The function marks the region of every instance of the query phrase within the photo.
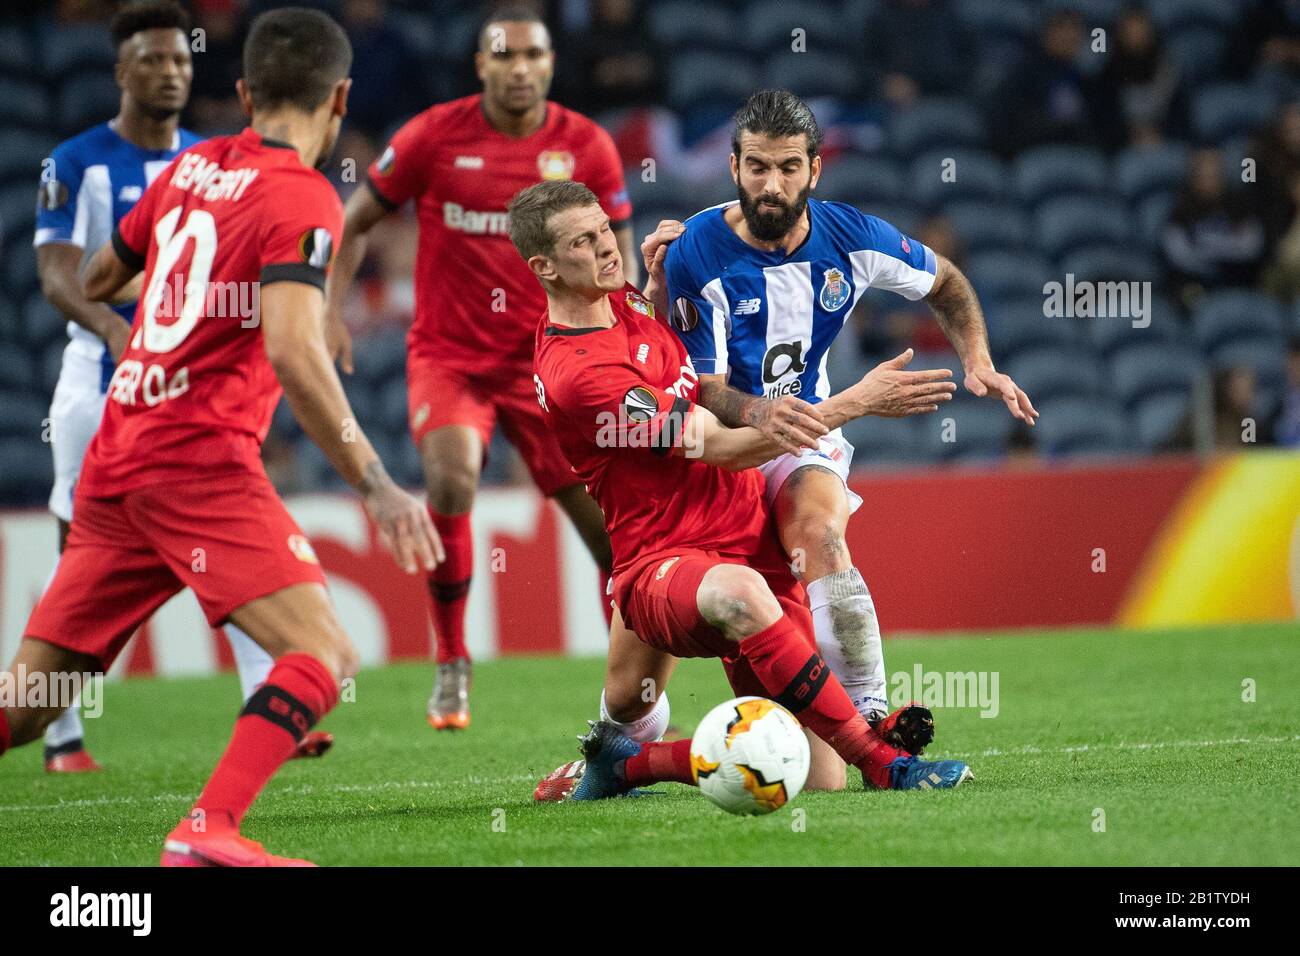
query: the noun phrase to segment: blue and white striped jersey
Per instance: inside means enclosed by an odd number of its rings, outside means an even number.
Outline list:
[[[698,374],[726,374],[730,385],[744,392],[771,397],[792,394],[814,404],[832,394],[825,373],[829,347],[866,288],[888,289],[915,301],[928,294],[935,280],[935,253],[891,225],[846,204],[809,199],[810,232],[803,244],[789,255],[757,249],[742,241],[724,221],[724,212],[734,201],[699,212],[686,222],[686,232],[670,245],[664,261],[674,328],[685,344]]]
[[[38,197],[34,245],[65,242],[83,249],[82,268],[99,247],[108,241],[117,223],[141,196],[148,185],[179,152],[202,140],[195,133],[179,129],[170,150],[145,150],[123,139],[109,123],[102,123],[59,144],[51,153],[52,164],[43,170]],[[71,347],[100,362],[111,378],[113,364],[104,341],[75,323],[67,323]],[[129,323],[134,317],[135,303],[126,303],[114,307]]]

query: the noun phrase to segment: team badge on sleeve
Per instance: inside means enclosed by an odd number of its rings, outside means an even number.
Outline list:
[[[674,303],[671,317],[673,326],[679,331],[684,333],[692,331],[698,325],[700,317],[698,310],[694,303],[687,297],[679,297]]]
[[[300,561],[313,564],[319,564],[319,561],[309,540],[301,534],[292,534],[288,538],[286,543],[291,553]]]
[[[842,270],[831,268],[824,271],[824,282],[820,291],[819,300],[823,309],[830,312],[838,311],[850,300],[852,289]]]
[[[323,228],[313,228],[303,233],[299,240],[299,255],[305,263],[316,268],[325,269],[329,264],[332,257],[332,238],[328,230]]]
[[[634,423],[641,423],[646,422],[653,418],[659,411],[658,402],[654,393],[648,388],[644,386],[634,386],[625,394],[622,404],[624,414],[627,420]]]
[[[388,145],[384,151],[376,162],[376,170],[382,175],[388,175],[393,169],[395,162],[395,151],[392,145]]]

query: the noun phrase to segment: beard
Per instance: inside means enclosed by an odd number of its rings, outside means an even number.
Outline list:
[[[753,237],[764,242],[776,242],[789,233],[805,212],[811,186],[806,184],[793,203],[787,203],[782,197],[766,194],[751,196],[737,183],[739,203],[745,220]],[[779,211],[766,212],[759,209],[761,202],[769,202],[779,205]]]

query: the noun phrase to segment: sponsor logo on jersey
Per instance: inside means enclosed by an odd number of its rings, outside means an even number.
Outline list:
[[[761,305],[761,298],[750,298],[748,299],[743,299],[738,302],[733,314],[739,316],[751,315],[756,314],[760,311]]]
[[[572,153],[567,151],[547,150],[539,153],[537,161],[539,174],[543,180],[567,180],[572,178],[575,165],[575,159]]]
[[[843,307],[851,297],[852,289],[843,272],[836,268],[831,268],[824,271],[824,280],[819,297],[820,304],[826,311],[833,312]]]
[[[305,563],[320,564],[312,546],[306,537],[300,534],[292,534],[288,538],[286,543],[291,553],[299,560]]]
[[[768,398],[775,398],[784,395],[799,395],[803,386],[798,376],[806,371],[807,365],[803,357],[804,343],[800,341],[774,344],[765,353],[762,365],[762,377],[765,388],[764,395]],[[785,381],[789,375],[797,376]]]
[[[909,242],[906,236],[901,236],[901,247],[904,253],[910,254],[911,250]]]
[[[135,185],[126,185],[119,191],[118,200],[121,202],[126,202],[135,203],[140,199],[143,193],[142,187]]]
[[[395,162],[395,151],[392,145],[388,145],[375,164],[378,174],[386,176],[393,170]]]
[[[658,568],[655,576],[656,580],[662,580],[670,568],[680,559],[677,555],[664,561]]]
[[[444,216],[444,223],[448,228],[474,235],[509,235],[509,220],[508,213],[501,211],[481,211],[467,210],[455,203],[445,202],[443,206]]]
[[[316,228],[305,231],[300,238],[298,244],[299,255],[305,263],[316,268],[323,269],[327,267],[332,257],[332,238],[328,230],[323,228]]]
[[[624,414],[629,422],[640,423],[646,422],[653,418],[659,411],[657,398],[651,390],[644,386],[634,386],[625,394],[622,404]]]
[[[638,347],[636,355],[636,360],[641,364],[645,365],[649,355],[650,347],[648,343],[641,343]]]
[[[54,211],[64,206],[68,202],[69,194],[67,187],[56,179],[42,182],[38,192],[37,202],[39,208],[49,211]]]
[[[454,164],[454,168],[460,169],[479,170],[483,169],[485,164],[483,158],[479,156],[462,156],[455,157]]]
[[[698,325],[700,317],[698,310],[694,303],[687,297],[679,297],[674,303],[671,320],[674,327],[682,332],[690,332]]]
[[[652,304],[637,293],[629,291],[626,295],[626,304],[634,311],[648,317],[653,316],[654,312]]]

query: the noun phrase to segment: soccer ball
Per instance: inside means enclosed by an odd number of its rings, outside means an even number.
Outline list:
[[[810,761],[809,745],[801,726],[788,710],[768,699],[748,696],[734,699],[717,706],[706,715],[697,728],[691,743],[692,773],[700,789],[709,800],[727,812],[743,815],[762,815],[778,809],[798,796],[807,778]]]

